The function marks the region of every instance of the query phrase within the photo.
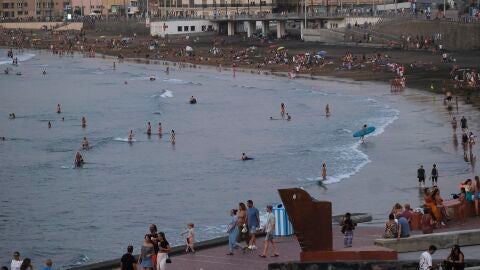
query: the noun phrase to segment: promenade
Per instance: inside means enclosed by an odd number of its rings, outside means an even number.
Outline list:
[[[264,259],[259,257],[263,243],[263,237],[257,241],[258,251],[247,251],[244,255],[241,250],[237,250],[233,256],[226,256],[228,247],[226,245],[203,250],[199,250],[196,254],[184,254],[176,256],[172,256],[172,264],[168,265],[168,270],[213,269],[211,270],[222,269],[236,270],[253,269],[267,269],[269,263],[280,262],[295,261],[299,260],[300,247],[295,236],[290,236],[286,237],[277,237],[277,246],[281,257],[268,257]],[[371,225],[364,225],[360,224],[356,229],[354,233],[353,247],[349,250],[357,250],[366,248],[382,250],[382,247],[373,246],[374,239],[381,238],[385,228]],[[464,226],[456,222],[452,221],[449,227],[436,230],[435,232],[445,232],[459,230],[477,229],[480,228],[480,218],[470,218]],[[333,242],[335,251],[343,249],[343,236],[340,232],[340,227],[335,224],[333,225]],[[471,246],[467,247],[461,247],[466,259],[477,259],[480,250],[480,246]],[[416,252],[399,253],[398,256],[400,261],[412,260],[417,261],[422,251]],[[432,257],[436,260],[442,260],[446,258],[450,252],[450,249],[441,249]],[[412,231],[414,235],[422,234],[421,231]]]

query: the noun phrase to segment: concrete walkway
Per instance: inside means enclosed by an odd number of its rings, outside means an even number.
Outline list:
[[[295,261],[299,260],[300,247],[295,236],[290,236],[286,237],[277,237],[276,241],[280,257],[272,257],[262,258],[258,256],[261,254],[261,248],[263,248],[263,238],[257,241],[258,250],[254,251],[247,251],[244,255],[241,250],[236,250],[234,256],[228,256],[228,246],[222,246],[198,251],[196,254],[185,254],[172,257],[172,264],[168,264],[168,270],[197,270],[202,269],[207,270],[223,269],[234,270],[257,269],[267,269],[269,263],[276,262]],[[363,246],[373,246],[373,240],[381,236],[383,232],[383,228],[367,226],[359,226],[355,231],[353,245],[353,249],[358,249]],[[334,237],[334,249],[343,249],[343,236],[340,232],[340,226],[333,225]],[[273,253],[270,249],[270,255]]]

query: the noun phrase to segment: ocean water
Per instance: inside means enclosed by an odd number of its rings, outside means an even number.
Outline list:
[[[399,111],[381,98],[355,94],[355,90],[378,85],[320,81],[312,86],[303,81],[237,72],[235,79],[229,71],[218,72],[214,69],[198,68],[179,69],[170,66],[170,75],[164,73],[165,66],[117,62],[115,71],[111,59],[54,56],[44,51],[19,52],[19,67],[12,66],[6,57],[6,50],[0,50],[0,69],[12,68],[10,75],[0,74],[0,135],[8,139],[0,144],[0,262],[7,263],[14,249],[31,258],[38,267],[46,257],[53,259],[57,267],[63,268],[120,257],[127,245],[133,244],[137,250],[150,223],[155,223],[172,244],[184,244],[180,233],[189,222],[195,222],[198,241],[224,235],[229,209],[237,207],[238,202],[250,199],[262,210],[266,204],[279,202],[277,188],[300,187],[317,192],[322,161],[327,162],[328,176],[327,185],[339,185],[371,161],[351,134],[365,124],[378,128],[374,136],[379,135],[398,117]],[[81,152],[87,164],[81,169],[73,169],[73,160],[85,135],[93,148]],[[286,109],[292,116],[292,121],[280,120],[280,102],[286,103]],[[255,159],[247,162],[239,161],[242,151]],[[176,134],[176,145],[169,143],[169,132],[173,129]],[[146,136],[146,122],[151,121],[153,136]],[[328,102],[333,115],[326,119],[324,109]],[[164,136],[156,135],[158,121],[162,123]],[[136,139],[130,144],[126,140],[131,129]],[[187,100],[193,95],[199,103],[191,106]],[[87,128],[81,128],[81,116],[87,118]],[[56,104],[61,103],[62,113],[56,114]],[[14,120],[8,119],[8,114],[14,112],[18,117]],[[20,70],[23,76],[13,75]],[[53,128],[46,128],[49,120]],[[148,80],[154,74],[156,81]]]

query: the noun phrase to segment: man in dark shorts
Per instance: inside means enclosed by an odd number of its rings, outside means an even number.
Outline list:
[[[420,164],[420,168],[417,171],[417,176],[419,183],[420,188],[425,186],[425,171],[422,164],[421,166]]]
[[[133,246],[129,245],[127,248],[127,253],[124,254],[121,259],[121,270],[136,270],[136,261],[133,255],[132,256],[133,250]]]

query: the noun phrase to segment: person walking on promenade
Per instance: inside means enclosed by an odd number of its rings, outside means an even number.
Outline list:
[[[11,262],[11,265],[10,269],[13,270],[20,270],[20,266],[22,265],[23,260],[20,259],[20,253],[17,251],[16,250],[13,254],[13,258]]]
[[[248,200],[247,203],[248,208],[247,211],[247,224],[250,236],[249,242],[248,249],[254,250],[257,249],[256,244],[256,232],[259,227],[260,220],[259,216],[259,212],[257,208],[254,205],[252,200]]]
[[[438,171],[435,163],[434,165],[433,163],[433,167],[431,171],[431,175],[432,187],[436,187],[437,185],[438,175]]]
[[[425,186],[425,168],[424,170],[423,165],[420,165],[420,167],[417,171],[417,176],[419,183],[419,187],[422,188]]]
[[[134,256],[132,255],[133,251],[133,246],[129,245],[127,248],[127,253],[124,254],[121,258],[120,269],[123,270],[136,270],[136,262]]]
[[[353,237],[353,229],[354,231],[356,225],[351,219],[351,215],[348,211],[343,218],[340,225],[342,226],[341,232],[344,234],[344,246],[345,248],[352,247]]]
[[[279,255],[276,245],[274,241],[275,223],[275,217],[272,212],[273,207],[271,205],[267,205],[266,210],[268,214],[267,215],[266,222],[263,228],[266,234],[265,238],[264,243],[263,253],[259,256],[263,258],[266,258],[267,253],[269,246],[270,243],[273,249],[273,253],[272,257],[278,257]]]
[[[436,246],[432,245],[430,245],[428,251],[423,252],[420,257],[419,264],[419,270],[429,270],[436,269],[436,265],[435,267],[432,263],[432,256],[435,252],[437,250]]]
[[[236,209],[232,209],[230,212],[230,217],[231,215],[232,219],[227,228],[227,232],[229,235],[229,253],[227,253],[227,255],[231,255],[235,254],[233,252],[234,248],[239,247],[245,250],[245,248],[240,245],[237,241],[237,238],[239,234],[239,228],[237,225],[238,222],[237,211]]]
[[[157,257],[157,270],[166,270],[167,259],[168,260],[169,259],[168,254],[171,250],[169,243],[166,239],[165,234],[164,232],[159,232],[158,235],[158,243],[159,249]]]
[[[48,259],[44,262],[45,266],[42,270],[52,270],[53,261],[50,259]]]
[[[33,270],[33,265],[32,267],[31,260],[29,258],[25,258],[20,266],[20,270],[29,270],[27,269]]]
[[[237,225],[239,229],[238,242],[241,242],[243,239],[248,247],[249,241],[248,235],[247,220],[247,209],[244,203],[240,201],[237,215],[238,219],[237,221]]]
[[[152,267],[154,270],[156,269],[157,261],[157,254],[159,250],[158,245],[158,239],[157,226],[154,224],[150,224],[149,227],[149,233],[147,234],[150,239],[151,239],[154,246],[154,251],[152,255]]]
[[[139,256],[138,262],[141,266],[143,270],[152,270],[153,268],[152,260],[152,256],[154,252],[154,244],[148,234],[144,236],[144,242],[141,248],[141,252]]]
[[[194,246],[194,240],[195,236],[194,227],[194,223],[190,223],[188,224],[187,225],[187,229],[180,235],[187,235],[186,242],[186,248],[185,252],[187,253],[190,251],[194,253],[195,253]]]

